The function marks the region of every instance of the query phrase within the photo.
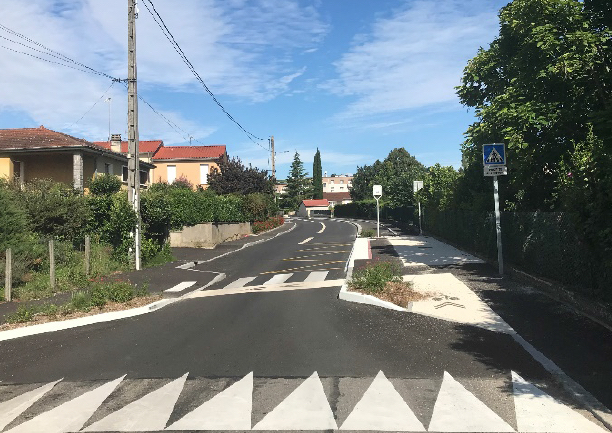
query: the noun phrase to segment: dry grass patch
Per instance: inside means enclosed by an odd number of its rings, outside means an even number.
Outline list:
[[[59,313],[55,314],[35,313],[29,321],[25,322],[7,323],[0,325],[0,331],[4,331],[51,322],[62,321],[100,314],[109,312],[120,311],[144,306],[154,302],[162,298],[162,294],[155,294],[146,296],[138,297],[126,302],[107,302],[104,306],[92,308],[87,311],[75,311],[64,314]]]
[[[414,302],[430,298],[432,296],[430,293],[426,293],[415,291],[411,283],[405,282],[387,282],[382,290],[377,292],[373,292],[365,290],[353,289],[355,291],[365,294],[371,295],[385,301],[390,302],[403,308],[406,308],[410,302]]]

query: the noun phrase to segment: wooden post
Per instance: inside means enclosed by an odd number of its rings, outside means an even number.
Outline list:
[[[50,283],[51,289],[55,289],[56,286],[55,269],[54,244],[54,242],[52,238],[50,241],[49,239],[49,249],[50,271]]]
[[[88,235],[86,236],[85,237],[85,245],[84,258],[85,264],[84,262],[86,276],[89,276],[90,272],[90,236]]]
[[[10,302],[12,299],[12,251],[10,248],[6,250],[6,257],[5,280],[5,301]]]

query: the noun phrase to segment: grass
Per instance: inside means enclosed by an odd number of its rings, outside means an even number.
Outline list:
[[[368,238],[375,237],[375,231],[372,229],[366,229],[361,231],[360,236],[362,238]]]
[[[79,290],[72,292],[72,297],[69,302],[61,305],[51,304],[47,304],[35,306],[20,306],[17,311],[11,314],[7,315],[5,319],[6,323],[26,323],[34,320],[35,316],[48,316],[54,318],[58,316],[64,316],[78,312],[88,312],[97,308],[103,308],[108,302],[122,303],[126,303],[136,298],[148,296],[149,294],[146,286],[137,287],[127,282],[119,281],[106,282],[102,281],[97,281],[92,284],[91,288],[84,290]]]
[[[428,298],[431,294],[415,292],[411,283],[403,281],[401,265],[397,262],[379,261],[368,264],[364,267],[355,270],[348,285],[351,290],[374,296],[385,301],[387,301],[404,308],[411,302]]]

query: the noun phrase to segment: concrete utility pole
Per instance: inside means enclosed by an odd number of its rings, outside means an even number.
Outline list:
[[[137,221],[134,236],[134,241],[135,247],[134,258],[136,270],[140,270],[141,266],[140,253],[140,243],[141,237],[140,228],[141,224],[140,213],[140,182],[139,159],[138,111],[137,84],[136,43],[136,27],[135,22],[138,13],[136,4],[137,0],[128,0],[128,197],[137,215]]]
[[[275,153],[274,140],[274,136],[271,136],[270,140],[271,156],[271,167],[272,177],[275,181]]]

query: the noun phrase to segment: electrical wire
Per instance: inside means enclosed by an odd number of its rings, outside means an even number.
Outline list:
[[[84,72],[88,72],[107,77],[108,78],[114,81],[125,81],[112,76],[103,72],[94,69],[59,52],[49,48],[42,44],[30,38],[7,27],[0,23],[0,29],[1,29],[32,44],[42,48],[48,52],[46,53],[25,44],[10,39],[0,35],[3,38],[9,41],[26,47],[37,52],[54,57],[65,62],[74,64],[89,71],[85,71],[62,63],[55,62],[29,54],[28,53],[19,51],[3,46],[2,47],[15,52],[28,55],[35,58],[69,67]]]
[[[81,121],[106,95],[110,89],[114,86],[115,82],[113,81],[111,84],[102,95],[99,99],[95,101],[91,108],[84,113],[79,119],[68,127],[68,129],[72,128],[75,125]]]
[[[249,139],[263,149],[269,152],[269,148],[266,148],[257,141],[263,141],[263,139],[246,130],[225,108],[219,101],[203,80],[193,65],[189,60],[169,29],[168,28],[160,14],[158,13],[152,0],[143,0],[143,4],[156,23],[160,28],[167,39],[168,40],[192,73],[201,84],[205,90],[228,118],[231,121],[237,125],[239,129],[243,131]],[[151,8],[147,5],[147,1],[150,4]]]

